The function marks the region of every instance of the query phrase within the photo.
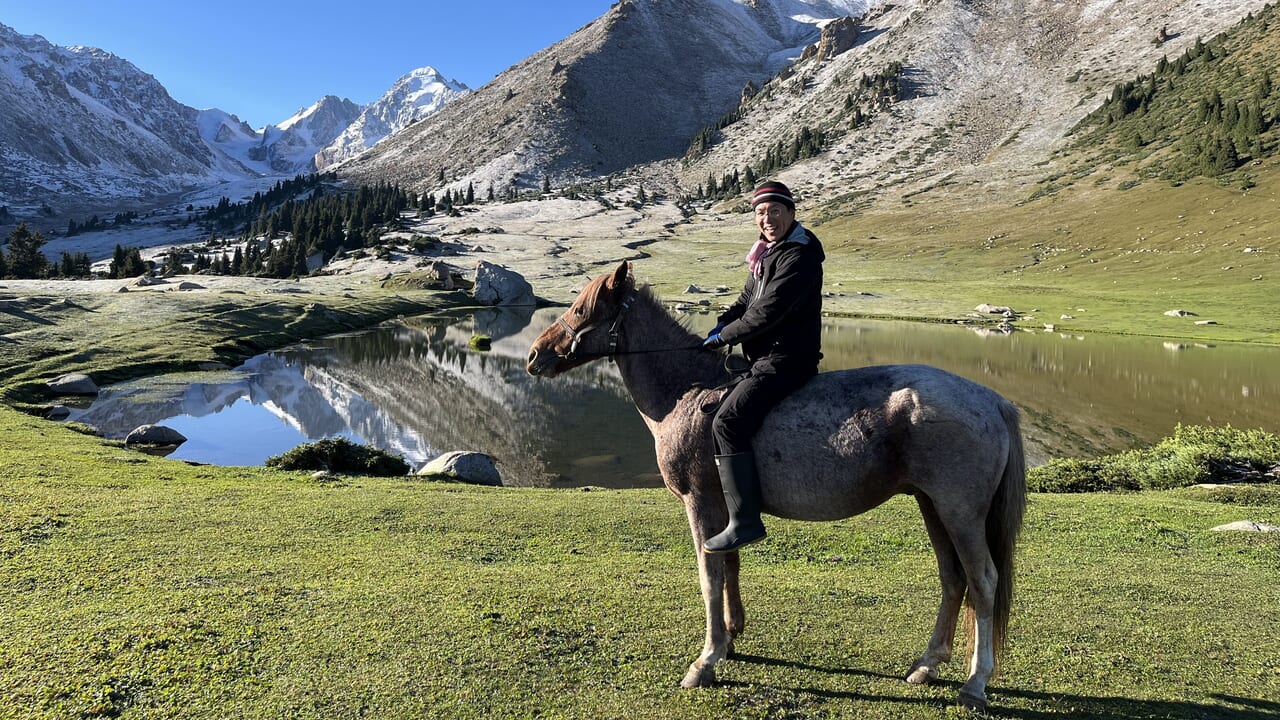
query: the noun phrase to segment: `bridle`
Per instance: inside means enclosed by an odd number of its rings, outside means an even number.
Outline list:
[[[561,358],[572,361],[582,357],[588,358],[609,357],[619,354],[617,347],[621,331],[621,324],[625,314],[637,297],[636,291],[632,291],[630,295],[622,302],[609,327],[608,332],[609,351],[602,353],[578,354],[578,347],[581,341],[588,333],[601,327],[603,323],[587,323],[576,329],[570,325],[563,314],[556,321],[559,326],[571,336],[569,351]]]
[[[579,359],[612,358],[619,355],[640,354],[694,350],[703,349],[701,344],[683,347],[645,349],[635,350],[619,350],[618,346],[624,317],[637,298],[637,292],[633,290],[620,305],[608,328],[608,350],[604,352],[586,353],[579,353],[578,348],[583,338],[589,333],[602,327],[606,321],[589,322],[576,329],[561,315],[555,323],[571,337],[568,353],[558,356],[571,362]]]

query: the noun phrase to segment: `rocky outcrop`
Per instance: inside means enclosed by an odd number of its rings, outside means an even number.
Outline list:
[[[479,304],[492,306],[501,305],[535,305],[536,301],[531,285],[518,273],[486,261],[479,261],[476,267],[476,277],[474,289],[474,298]]]
[[[845,52],[853,47],[859,36],[858,23],[853,18],[845,17],[834,20],[823,27],[820,40],[817,45],[816,56],[823,60],[832,58]]]

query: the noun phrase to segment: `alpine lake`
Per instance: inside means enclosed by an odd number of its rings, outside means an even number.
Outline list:
[[[651,437],[632,404],[614,365],[602,359],[549,381],[528,376],[523,367],[531,342],[563,309],[484,309],[479,311],[412,318],[256,356],[235,369],[149,378],[105,388],[92,404],[74,411],[69,419],[95,426],[105,437],[120,438],[143,424],[163,424],[189,438],[168,457],[217,465],[257,465],[302,443],[339,436],[400,455],[415,469],[448,450],[471,450],[494,455],[506,485],[551,487],[660,487]],[[1179,423],[1280,431],[1280,347],[1239,344],[1206,344],[1147,337],[1066,334],[1045,331],[1002,333],[966,326],[830,318],[824,324],[822,370],[900,363],[933,364],[995,389],[1020,407],[1029,465],[1060,457],[1094,457],[1148,445],[1170,435]],[[714,317],[695,314],[686,319],[692,331],[706,333]],[[492,338],[487,352],[470,346],[475,334]]]

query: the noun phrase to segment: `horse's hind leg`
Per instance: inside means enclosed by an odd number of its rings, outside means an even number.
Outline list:
[[[972,616],[973,652],[971,658],[968,678],[959,691],[959,701],[967,708],[984,711],[986,707],[986,687],[994,671],[995,643],[994,611],[998,580],[998,572],[987,543],[985,521],[976,521],[970,516],[960,517],[961,512],[950,518],[943,509],[939,514],[948,529],[967,581],[968,600]]]
[[[906,678],[909,683],[924,684],[939,677],[939,665],[950,661],[956,626],[966,586],[964,571],[954,545],[930,499],[922,493],[916,493],[916,498],[925,522],[926,528],[937,559],[942,593],[937,618],[928,646],[923,654],[912,666]]]

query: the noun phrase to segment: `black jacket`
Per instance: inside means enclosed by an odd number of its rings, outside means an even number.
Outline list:
[[[745,357],[754,363],[765,359],[774,364],[798,364],[815,368],[821,356],[820,349],[822,286],[822,263],[826,256],[818,238],[796,222],[786,237],[763,258],[761,276],[757,278],[749,272],[745,288],[739,297],[718,320],[724,324],[720,336],[729,345],[741,344]]]

